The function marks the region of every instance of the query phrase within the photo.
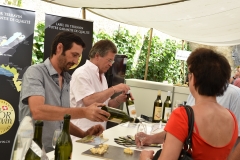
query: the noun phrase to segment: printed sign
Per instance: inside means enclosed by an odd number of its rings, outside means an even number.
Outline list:
[[[35,18],[35,12],[27,10],[5,6],[0,6],[0,22],[1,26],[0,33],[0,82],[1,86],[0,95],[0,146],[1,150],[0,151],[1,159],[10,159],[13,146],[14,140],[19,124],[18,112],[19,95],[21,88],[21,82],[23,74],[27,67],[31,65],[33,38]]]
[[[177,50],[176,52],[175,59],[178,60],[185,60],[186,61],[189,56],[191,52],[189,51],[181,50]]]
[[[51,50],[51,46],[54,39],[57,34],[63,31],[67,31],[72,32],[79,35],[82,39],[86,45],[85,49],[83,51],[82,56],[78,59],[78,64],[74,66],[70,69],[69,73],[72,74],[75,69],[80,66],[84,64],[88,58],[88,55],[90,50],[92,46],[93,34],[93,22],[84,20],[70,18],[53,15],[47,14],[45,16],[45,34],[44,53],[44,59],[48,58],[50,54]]]

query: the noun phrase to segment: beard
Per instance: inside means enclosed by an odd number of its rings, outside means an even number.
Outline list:
[[[65,52],[63,52],[58,58],[58,64],[60,69],[64,72],[69,71],[67,70],[71,70],[69,69],[76,63],[71,62],[67,62],[65,55]]]

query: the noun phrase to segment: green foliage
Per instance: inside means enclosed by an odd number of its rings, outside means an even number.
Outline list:
[[[112,39],[112,37],[106,33],[102,31],[98,33],[93,32],[93,44],[100,40],[105,39],[113,40]]]
[[[20,7],[22,6],[22,0],[5,0],[5,3],[9,5]]]
[[[141,45],[141,40],[142,38],[140,34],[132,35],[130,34],[129,30],[128,30],[124,28],[120,28],[119,30],[114,32],[113,35],[113,41],[116,45],[118,49],[118,54],[123,54],[127,56],[128,58],[126,68],[126,77],[127,77],[132,74],[131,72],[131,68],[134,62],[133,63],[135,52],[136,54],[138,50],[140,50],[142,43]]]
[[[171,83],[182,83],[185,77],[183,73],[186,73],[186,66],[185,61],[175,60],[175,54],[177,49],[182,49],[182,43],[175,40],[166,39],[168,40],[163,41],[157,36],[153,36],[152,39],[149,58],[147,80],[161,82],[167,80]],[[126,78],[144,79],[146,65],[146,61],[148,52],[149,38],[149,32],[143,37],[139,34],[132,35],[126,28],[121,28],[110,35],[103,31],[93,34],[93,44],[102,39],[108,39],[114,42],[118,49],[118,54],[122,54],[127,55],[128,59],[127,61]],[[44,43],[44,30],[45,28],[44,23],[38,23],[34,35],[34,39],[32,60],[32,64],[40,63],[43,61]],[[137,53],[141,53],[137,59],[137,63],[133,62],[137,54]],[[184,50],[189,50],[189,45],[185,43]]]
[[[44,44],[45,28],[45,24],[40,22],[40,23],[37,24],[36,29],[34,32],[33,48],[32,53],[32,64],[37,64],[43,62],[44,50]]]
[[[185,76],[183,70],[186,70],[186,65],[183,61],[175,60],[175,54],[177,49],[182,49],[182,43],[177,41],[168,39],[162,42],[158,36],[153,36],[152,39],[149,58],[147,80],[154,81],[163,82],[161,81],[167,80],[171,83],[183,83]],[[113,41],[117,46],[118,50],[118,54],[124,54],[128,57],[126,74],[126,78],[144,79],[146,65],[146,61],[148,52],[149,39],[149,31],[143,38],[143,43],[141,43],[142,39],[141,34],[131,35],[129,31],[123,28],[118,29],[120,30],[114,32],[112,36],[105,33],[106,32],[101,32],[98,34],[95,33],[94,40],[95,42],[101,39],[108,39]],[[134,55],[139,51],[141,52],[136,65],[134,65]],[[189,46],[187,43],[184,47],[185,50],[189,50]]]

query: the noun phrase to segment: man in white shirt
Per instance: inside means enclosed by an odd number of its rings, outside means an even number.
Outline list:
[[[90,51],[89,56],[90,60],[87,60],[85,64],[74,71],[70,84],[70,107],[84,107],[89,105],[95,102],[99,102],[103,103],[108,106],[113,107],[117,107],[122,103],[126,101],[126,93],[130,88],[125,84],[119,84],[115,86],[108,88],[108,86],[104,73],[107,72],[114,62],[115,54],[117,53],[117,49],[114,43],[109,40],[101,40],[94,44],[94,45]],[[88,130],[92,125],[101,124],[106,130],[106,122],[94,122],[84,118],[80,119],[71,120],[71,122],[83,130]],[[118,93],[120,92],[123,93],[113,99],[109,99],[114,93]],[[77,137],[72,137],[73,141]]]

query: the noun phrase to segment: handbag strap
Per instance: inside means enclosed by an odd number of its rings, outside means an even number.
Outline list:
[[[184,143],[184,149],[186,146],[186,151],[188,151],[190,149],[192,153],[192,136],[194,124],[194,113],[192,107],[191,107],[187,105],[185,106],[184,106],[188,116],[188,135]]]

